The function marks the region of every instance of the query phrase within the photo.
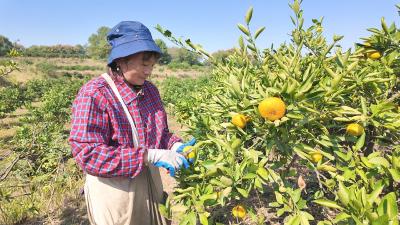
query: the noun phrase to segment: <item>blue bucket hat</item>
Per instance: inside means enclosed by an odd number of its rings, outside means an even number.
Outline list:
[[[109,55],[108,62],[108,66],[116,59],[128,56],[137,53],[145,51],[150,51],[157,52],[161,54],[161,50],[154,41],[151,34],[149,30],[146,26],[139,22],[135,21],[122,21],[115,26],[108,32],[107,37],[108,42],[112,47]]]

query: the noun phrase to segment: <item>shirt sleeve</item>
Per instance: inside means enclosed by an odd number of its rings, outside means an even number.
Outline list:
[[[143,163],[143,157],[144,149],[136,149],[130,146],[118,145],[119,146],[110,145],[111,139],[111,128],[110,119],[106,110],[107,102],[105,98],[98,93],[97,95],[90,95],[84,92],[79,93],[73,104],[72,110],[71,129],[69,140],[72,149],[72,153],[79,166],[87,173],[95,176],[106,177],[118,176],[133,177],[137,175],[140,171]]]

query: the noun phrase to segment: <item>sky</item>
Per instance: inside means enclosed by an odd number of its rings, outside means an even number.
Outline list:
[[[115,0],[111,1],[99,0],[35,0],[0,0],[0,34],[27,47],[34,45],[47,45],[66,44],[70,45],[87,44],[89,36],[94,33],[102,26],[112,27],[121,21],[128,20],[140,21],[150,29],[154,39],[159,38],[165,41],[168,47],[177,47],[153,28],[158,24],[172,32],[176,37],[189,38],[195,43],[201,44],[206,51],[213,52],[238,46],[238,39],[242,32],[236,27],[238,23],[244,23],[245,14],[251,5],[254,9],[250,28],[253,32],[263,25],[267,28],[258,39],[257,43],[260,48],[270,47],[272,43],[276,46],[290,40],[289,34],[294,27],[289,17],[294,14],[288,5],[293,0],[213,0],[185,1],[173,0],[163,1],[147,0],[143,1],[125,0]],[[370,35],[366,28],[376,27],[380,28],[380,21],[383,16],[388,24],[395,22],[398,27],[399,16],[395,5],[400,3],[400,1],[386,0],[304,0],[301,7],[304,11],[305,25],[309,27],[312,19],[323,17],[324,35],[331,41],[334,34],[344,35],[344,39],[339,43],[345,48],[351,48],[355,42],[361,42],[360,38]]]

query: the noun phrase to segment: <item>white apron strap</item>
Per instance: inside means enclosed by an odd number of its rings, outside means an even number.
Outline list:
[[[107,82],[110,86],[116,96],[121,104],[127,117],[129,122],[131,126],[133,139],[134,145],[134,147],[138,148],[139,147],[139,143],[138,134],[132,117],[128,110],[126,105],[123,100],[114,82],[111,78],[107,73],[103,73],[102,76]]]

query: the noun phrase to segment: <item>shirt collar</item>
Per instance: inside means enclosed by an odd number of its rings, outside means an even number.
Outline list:
[[[136,92],[133,87],[132,85],[131,85],[121,76],[116,75],[116,77],[114,80],[115,83],[119,92],[120,92],[121,96],[125,103],[125,104],[129,104],[134,100],[137,98],[143,97],[146,91],[147,81],[143,84],[143,88],[140,91]]]

